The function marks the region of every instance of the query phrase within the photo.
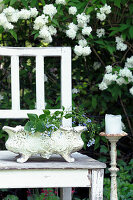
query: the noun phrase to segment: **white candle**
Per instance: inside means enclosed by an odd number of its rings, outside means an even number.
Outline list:
[[[106,114],[105,117],[105,133],[108,134],[118,134],[122,133],[122,128],[121,115],[116,115]]]

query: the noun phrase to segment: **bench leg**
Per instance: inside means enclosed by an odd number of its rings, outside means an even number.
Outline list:
[[[72,188],[62,188],[60,189],[61,195],[61,200],[72,200]]]
[[[92,170],[91,184],[90,193],[90,200],[103,200],[103,183],[104,173],[104,169],[94,169],[96,170]]]

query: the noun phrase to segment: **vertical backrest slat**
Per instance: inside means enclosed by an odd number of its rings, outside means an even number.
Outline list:
[[[72,108],[72,89],[71,72],[71,48],[64,48],[62,49],[61,66],[61,105],[64,106],[67,111],[70,111]],[[62,125],[65,127],[69,126],[70,128],[72,125],[72,119],[66,119],[64,118],[62,122]]]
[[[42,56],[38,56],[40,55],[36,56],[36,107],[38,110],[45,109],[45,100],[44,85],[44,57]]]
[[[11,89],[12,105],[12,110],[20,110],[20,88],[19,73],[19,56],[11,56]]]

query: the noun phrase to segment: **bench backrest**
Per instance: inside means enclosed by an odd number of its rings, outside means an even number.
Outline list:
[[[9,110],[4,109],[0,110],[0,118],[15,118],[13,119],[20,118],[27,118],[27,113],[31,113],[40,114],[42,113],[42,109],[45,109],[45,94],[44,73],[44,57],[48,57],[53,56],[53,57],[60,56],[61,58],[61,107],[60,111],[64,106],[66,110],[70,110],[72,106],[72,97],[71,70],[71,48],[69,47],[48,47],[40,48],[34,47],[30,48],[24,47],[0,47],[0,56],[10,56],[11,58],[11,92],[12,108]],[[21,110],[20,105],[20,86],[19,67],[19,56],[34,56],[36,59],[36,109],[34,110]],[[71,119],[63,119],[63,123],[62,121],[63,126],[71,126],[72,124]],[[57,110],[50,109],[52,113],[53,112]]]

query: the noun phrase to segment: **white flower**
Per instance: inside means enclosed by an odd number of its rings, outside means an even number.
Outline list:
[[[103,78],[103,82],[107,84],[108,85],[109,85],[114,81],[116,81],[117,77],[117,75],[115,74],[108,73],[110,74],[105,74]]]
[[[88,25],[86,24],[89,23],[90,19],[90,15],[85,15],[85,13],[80,13],[82,14],[78,14],[77,17],[78,27],[82,27],[82,28]]]
[[[99,62],[94,62],[93,66],[94,70],[96,70],[100,68],[101,67],[101,63]]]
[[[83,56],[87,56],[91,54],[91,50],[89,46],[85,47],[83,49]]]
[[[0,101],[4,99],[4,95],[3,97],[0,93]]]
[[[75,88],[72,89],[72,94],[76,94],[79,93],[79,90]]]
[[[39,16],[35,19],[34,24],[34,28],[33,26],[34,30],[38,30],[42,28],[47,22],[48,24],[48,16],[42,15],[40,16]]]
[[[48,76],[47,78],[46,74],[44,74],[44,82],[47,82],[48,80]]]
[[[115,37],[116,43],[123,42],[124,42],[123,38],[121,37],[117,37],[119,36]]]
[[[39,32],[39,37],[44,39],[44,42],[47,43],[51,43],[52,42],[52,38],[48,28],[47,26],[43,26],[43,27]]]
[[[30,8],[30,16],[34,18],[38,15],[38,12],[36,8]]]
[[[103,13],[97,13],[97,19],[101,20],[99,21],[104,21],[106,19],[106,15]]]
[[[133,94],[133,86],[132,86],[129,91],[132,96]]]
[[[126,66],[124,67],[133,68],[133,56],[129,57],[131,58],[127,58],[125,65]]]
[[[132,72],[126,67],[125,67],[119,71],[119,75],[123,77],[132,78]]]
[[[59,4],[66,5],[66,1],[64,0],[56,0],[56,2],[54,3]]]
[[[85,35],[89,36],[92,30],[92,28],[90,27],[84,27],[82,30],[82,34]]]
[[[111,13],[111,7],[106,4],[104,6],[100,8],[100,12],[102,13],[109,14]]]
[[[21,19],[25,19],[26,20],[30,18],[30,10],[25,9],[21,9],[19,12],[19,18]]]
[[[80,46],[76,45],[74,48],[74,51],[77,56],[81,56],[83,52],[83,47],[79,45]]]
[[[3,13],[1,13],[0,16],[0,26],[1,26],[6,30],[10,30],[14,28],[14,26],[10,23],[9,23],[5,14]]]
[[[18,21],[19,17],[19,11],[14,12],[12,15],[8,15],[7,18],[8,22],[11,22],[16,23]]]
[[[76,36],[76,31],[72,29],[70,29],[66,31],[66,35],[73,40]]]
[[[112,67],[113,66],[109,65],[105,67],[106,69],[106,73],[112,73]]]
[[[105,82],[101,82],[98,86],[101,91],[102,89],[102,91],[107,89],[108,87],[106,83]]]
[[[117,43],[116,48],[117,50],[124,51],[127,49],[127,44],[125,44],[121,42],[119,43]]]
[[[75,15],[77,11],[77,8],[72,6],[69,8],[69,14]]]
[[[44,14],[48,15],[52,18],[57,12],[57,11],[56,7],[52,4],[47,4],[49,5],[45,5],[43,8],[43,10]]]
[[[9,7],[4,9],[3,12],[6,16],[11,16],[15,11],[15,9],[13,7],[9,6]]]
[[[105,35],[105,29],[101,28],[102,29],[97,29],[96,32],[98,37],[100,38]]]
[[[77,32],[78,31],[78,27],[79,26],[75,25],[73,22],[69,24],[68,27],[70,29],[72,29]]]
[[[52,25],[50,26],[49,27],[49,31],[51,35],[56,35],[57,32],[56,27],[55,29]]]
[[[83,47],[87,46],[87,41],[84,39],[82,39],[78,41],[78,44]]]
[[[121,51],[125,51],[127,49],[127,45],[123,43],[124,41],[122,37],[117,37],[115,38],[116,42],[116,49]]]
[[[129,84],[128,83],[123,77],[118,78],[116,79],[116,83],[119,85],[125,84]]]

